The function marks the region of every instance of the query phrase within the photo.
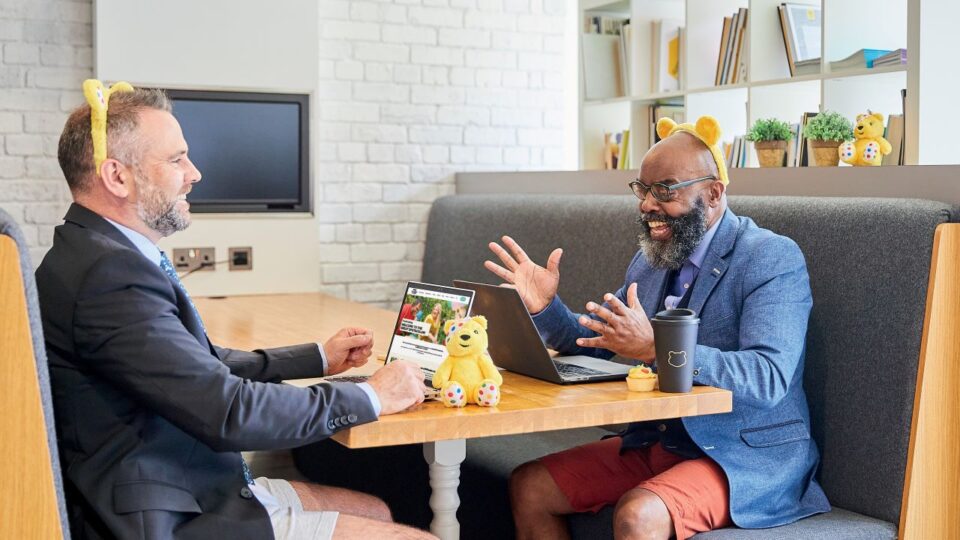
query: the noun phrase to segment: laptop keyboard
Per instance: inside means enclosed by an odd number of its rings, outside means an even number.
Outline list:
[[[344,375],[338,376],[327,377],[325,380],[332,382],[337,382],[358,383],[365,382],[369,379],[369,375]],[[421,368],[425,375],[424,382],[425,386],[432,387],[432,381],[434,374],[432,370]]]
[[[558,371],[563,378],[571,378],[587,376],[605,375],[605,372],[572,364],[555,362]]]

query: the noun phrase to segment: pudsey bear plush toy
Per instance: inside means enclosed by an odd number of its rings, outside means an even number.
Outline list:
[[[889,154],[892,149],[891,144],[883,137],[884,129],[883,115],[879,113],[872,113],[868,111],[868,114],[861,114],[857,116],[854,131],[855,140],[845,142],[839,146],[838,150],[840,159],[844,162],[856,166],[881,166],[882,156]]]
[[[446,407],[463,407],[469,402],[488,407],[496,406],[500,400],[500,389],[503,380],[501,375],[486,352],[488,341],[486,330],[488,321],[482,316],[475,316],[467,320],[460,321],[448,320],[444,326],[446,337],[445,343],[449,356],[441,363],[432,380],[433,387],[440,390],[440,399]]]

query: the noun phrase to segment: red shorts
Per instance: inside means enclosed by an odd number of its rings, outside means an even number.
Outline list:
[[[728,482],[721,468],[710,458],[687,459],[665,451],[659,443],[648,448],[627,451],[620,455],[621,438],[613,437],[540,458],[575,512],[596,512],[606,505],[614,505],[627,492],[635,488],[642,488],[653,492],[663,500],[673,521],[677,540],[683,540],[694,534],[730,526]]]

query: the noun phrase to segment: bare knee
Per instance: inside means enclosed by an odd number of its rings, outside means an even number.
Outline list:
[[[542,509],[547,498],[548,493],[553,482],[546,468],[538,461],[524,463],[512,471],[509,483],[511,502],[515,510],[527,510]]]
[[[616,539],[625,539],[658,540],[671,538],[673,526],[672,521],[665,503],[654,493],[645,489],[637,488],[628,492],[621,497],[616,507],[614,517],[614,530]]]

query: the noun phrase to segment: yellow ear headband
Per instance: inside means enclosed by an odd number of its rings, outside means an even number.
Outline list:
[[[709,150],[716,164],[719,174],[719,180],[725,185],[730,184],[725,163],[719,144],[721,133],[718,121],[713,116],[702,116],[697,120],[695,125],[690,123],[678,124],[670,118],[663,118],[659,119],[656,126],[657,133],[662,140],[678,132],[689,133],[702,142]]]
[[[84,96],[91,109],[91,134],[93,142],[93,150],[95,169],[98,173],[102,162],[106,159],[107,153],[106,141],[107,113],[110,96],[115,92],[131,92],[135,89],[127,82],[117,82],[108,89],[97,79],[87,79],[82,85]]]

